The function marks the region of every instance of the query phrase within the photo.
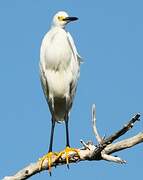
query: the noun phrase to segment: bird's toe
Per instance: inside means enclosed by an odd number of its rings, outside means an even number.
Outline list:
[[[64,149],[64,150],[59,153],[57,159],[59,159],[63,157],[64,157],[68,168],[69,168],[69,162],[71,158],[70,154],[71,155],[72,155],[74,151],[75,153],[74,157],[75,155],[78,156],[80,159],[80,155],[78,149],[72,148],[68,146]]]
[[[41,158],[38,160],[40,161],[39,170],[41,170],[43,166],[44,161],[47,161],[48,163],[48,170],[51,177],[51,168],[56,159],[57,159],[56,156],[58,156],[58,153],[54,152],[49,152]]]

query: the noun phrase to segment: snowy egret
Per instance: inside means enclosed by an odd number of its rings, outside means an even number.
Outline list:
[[[49,168],[50,170],[51,163],[50,165],[52,154],[54,154],[52,150],[55,122],[65,122],[66,132],[66,149],[58,154],[65,154],[66,158],[67,166],[68,164],[69,158],[68,156],[70,151],[74,151],[78,153],[76,149],[70,147],[69,138],[68,125],[69,117],[69,113],[71,109],[77,86],[78,79],[79,77],[81,57],[78,53],[72,37],[69,32],[65,31],[65,26],[70,22],[79,19],[76,17],[70,17],[65,11],[60,11],[54,15],[51,28],[44,37],[42,41],[41,49],[40,54],[40,74],[42,87],[52,116],[51,121],[52,122],[51,131],[49,150],[47,155],[42,158],[42,164],[45,159],[49,160],[48,161]]]

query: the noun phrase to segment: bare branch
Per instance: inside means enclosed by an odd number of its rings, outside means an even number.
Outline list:
[[[84,147],[86,149],[90,150],[87,144],[81,139],[80,141],[81,143]]]
[[[108,145],[104,150],[105,150],[106,154],[109,154],[119,151],[129,148],[131,148],[131,147],[143,142],[143,133],[138,133],[138,134],[132,137],[118,142],[113,144]]]
[[[123,135],[132,128],[133,128],[135,122],[139,121],[140,120],[139,117],[140,119],[140,114],[138,113],[133,117],[132,117],[130,121],[126,124],[122,127],[124,128],[122,128],[118,131],[116,132],[112,135],[105,139],[103,143],[108,144],[109,143],[110,144],[115,140],[119,138],[119,137]]]
[[[102,142],[102,138],[99,134],[96,126],[96,108],[94,103],[92,106],[92,119],[93,127],[93,131],[97,140],[98,143],[101,143]]]
[[[126,163],[126,161],[121,159],[120,157],[116,157],[111,155],[109,155],[104,152],[105,153],[101,152],[102,158],[105,160],[110,161],[121,164]]]
[[[79,153],[80,157],[74,152],[70,153],[69,157],[70,157],[69,163],[77,163],[81,161],[105,160],[110,161],[117,163],[125,163],[126,161],[121,159],[120,157],[116,157],[111,155],[112,153],[123,150],[124,149],[129,148],[143,142],[143,133],[140,133],[130,138],[114,143],[112,143],[112,142],[117,139],[131,129],[136,121],[138,121],[140,116],[141,115],[137,114],[125,125],[118,131],[112,135],[105,139],[101,138],[97,131],[96,125],[95,114],[95,108],[93,105],[92,113],[94,121],[94,132],[98,140],[99,144],[95,145],[90,141],[86,143],[82,140],[81,141],[83,147],[79,149],[77,149]],[[48,170],[48,162],[46,159],[43,163],[41,169],[39,169],[40,165],[40,161],[38,159],[38,161],[29,165],[15,174],[16,175],[4,177],[4,179],[2,180],[22,180],[27,179],[37,173],[39,173],[45,170]],[[57,160],[57,159],[56,155],[53,155],[51,165],[52,167],[64,165],[66,164],[66,159],[64,153],[61,158]]]

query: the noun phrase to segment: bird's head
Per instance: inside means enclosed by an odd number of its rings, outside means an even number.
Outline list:
[[[57,26],[63,28],[64,28],[66,24],[72,21],[78,20],[78,18],[76,17],[70,17],[67,13],[63,11],[60,11],[54,15],[53,20],[52,26],[53,24],[53,26]]]

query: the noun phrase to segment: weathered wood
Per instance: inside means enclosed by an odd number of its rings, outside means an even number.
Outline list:
[[[113,142],[132,128],[135,122],[139,121],[140,114],[136,114],[131,120],[118,131],[116,132],[112,135],[106,138],[101,138],[97,130],[96,125],[95,111],[95,107],[93,107],[92,112],[93,130],[99,144],[95,145],[90,141],[86,143],[85,143],[82,139],[81,142],[83,146],[82,148],[77,149],[80,156],[80,157],[75,153],[77,152],[71,152],[69,155],[70,158],[69,163],[77,163],[81,161],[90,161],[103,160],[112,161],[116,163],[126,163],[126,161],[121,159],[120,157],[116,157],[111,155],[112,153],[123,150],[127,148],[129,148],[143,142],[143,133],[140,133],[130,138],[114,143]],[[48,162],[46,159],[43,163],[41,169],[39,168],[40,166],[40,160],[36,161],[37,162],[32,163],[16,173],[15,175],[11,176],[4,177],[3,180],[22,180],[27,179],[32,176],[45,170],[48,170]],[[63,154],[61,158],[57,160],[57,156],[55,155],[52,156],[52,161],[51,165],[52,167],[59,166],[67,164],[66,163],[65,155]]]

